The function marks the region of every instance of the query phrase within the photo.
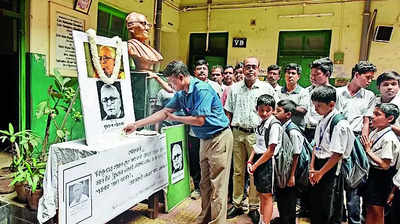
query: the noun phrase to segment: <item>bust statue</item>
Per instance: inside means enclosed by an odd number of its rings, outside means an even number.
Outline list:
[[[129,55],[133,58],[136,67],[136,71],[143,72],[148,71],[152,71],[154,64],[159,63],[164,58],[157,51],[145,42],[149,37],[149,32],[152,26],[147,20],[143,14],[132,12],[126,17],[126,21],[127,29],[131,35],[133,39],[128,40],[128,51]]]

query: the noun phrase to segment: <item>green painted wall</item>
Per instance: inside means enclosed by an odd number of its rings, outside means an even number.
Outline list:
[[[54,79],[48,76],[46,70],[46,56],[41,54],[33,53],[28,54],[29,64],[28,71],[29,73],[30,87],[30,127],[34,132],[38,134],[43,138],[45,133],[46,122],[46,118],[45,116],[38,119],[36,117],[36,112],[38,104],[44,100],[48,99],[47,91],[50,85],[54,83]],[[73,127],[70,140],[84,137],[84,128],[82,120],[80,123],[73,122],[69,118],[67,121],[66,127],[68,130]],[[53,123],[50,130],[50,144],[54,141],[56,135],[54,125]],[[81,106],[79,97],[75,105],[75,109],[81,111]],[[60,124],[65,112],[61,111],[57,118],[57,120]]]

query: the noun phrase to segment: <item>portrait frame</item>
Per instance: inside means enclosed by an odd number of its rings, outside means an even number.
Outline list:
[[[92,146],[108,145],[117,142],[121,137],[122,130],[125,125],[135,121],[131,82],[129,67],[129,57],[126,42],[122,42],[121,49],[121,65],[118,76],[113,83],[118,83],[117,89],[120,101],[122,107],[123,115],[108,119],[103,119],[105,111],[102,111],[100,92],[98,88],[98,82],[104,82],[98,76],[90,75],[94,73],[91,63],[93,63],[93,58],[87,43],[89,42],[87,33],[78,31],[73,31],[73,36],[76,54],[78,77],[80,88],[80,95],[82,106],[83,116],[87,145]],[[111,49],[117,48],[117,43],[115,39],[100,36],[96,36],[95,41],[97,46],[107,47]],[[105,74],[107,69],[109,69],[105,63],[100,63]],[[116,60],[115,55],[113,55],[111,60]],[[99,59],[102,52],[98,51]],[[112,63],[112,70],[115,63]]]
[[[88,15],[89,12],[91,7],[92,1],[93,0],[75,0],[74,9],[75,10],[85,14]]]

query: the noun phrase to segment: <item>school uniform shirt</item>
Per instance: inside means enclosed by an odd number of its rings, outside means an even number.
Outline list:
[[[395,186],[396,185],[399,189],[400,187],[400,169],[399,169],[393,178],[393,182]]]
[[[363,117],[367,116],[371,117],[376,104],[376,98],[373,92],[362,88],[355,94],[351,96],[348,90],[348,86],[345,86],[337,88],[337,99],[336,108],[339,112],[343,113],[346,118],[350,124],[350,128],[355,132],[361,132],[363,125]]]
[[[278,96],[279,100],[283,100],[286,99],[291,100],[297,104],[297,106],[307,109],[308,101],[309,103],[309,98],[307,90],[306,90],[298,84],[297,84],[296,88],[291,92],[286,91],[288,90],[284,86],[278,94]],[[304,130],[305,129],[305,125],[304,116],[306,115],[300,115],[300,116],[296,114],[297,115],[293,115],[291,119],[300,129]]]
[[[353,146],[355,137],[353,133],[347,120],[343,120],[339,121],[332,132],[332,137],[330,137],[330,126],[332,119],[334,115],[338,114],[337,110],[333,108],[333,111],[324,117],[317,125],[314,140],[317,147],[314,149],[315,155],[318,159],[326,159],[331,157],[334,153],[343,154],[344,159],[348,157]]]
[[[280,91],[281,93],[282,88],[283,87],[277,84],[275,87],[272,87],[275,91],[278,95]]]
[[[256,110],[256,103],[259,96],[264,94],[268,94],[274,97],[277,103],[277,97],[275,92],[270,84],[257,79],[250,89],[248,88],[243,80],[232,85],[225,104],[224,109],[231,113],[232,113],[232,117],[231,126],[235,127],[250,128],[255,128],[262,122]]]
[[[315,110],[314,104],[312,103],[311,96],[313,92],[317,86],[314,86],[312,85],[306,88],[305,88],[308,93],[308,98],[307,113],[305,116],[305,121],[306,127],[312,128],[310,127],[316,127],[318,123],[323,117],[322,115],[318,114]],[[335,87],[329,84],[325,85],[328,86]]]
[[[274,123],[271,127],[269,133],[268,145],[266,145],[264,136],[266,132],[268,132],[267,128],[268,128],[270,124],[274,117],[274,115],[271,115],[266,121],[261,123],[256,129],[255,134],[256,132],[256,143],[253,147],[256,154],[262,154],[266,152],[269,145],[273,144],[277,144],[274,150],[274,156],[275,154],[276,156],[280,149],[282,141],[282,135],[283,131],[282,126],[278,123]]]
[[[217,82],[207,79],[206,82],[207,83],[215,90],[220,98],[221,98],[223,90],[221,84],[220,86]]]
[[[400,109],[400,90],[397,94],[389,103],[390,103],[397,105]],[[382,102],[381,97],[377,97],[376,102],[376,104],[381,104]],[[400,116],[399,116],[396,121],[395,124],[396,126],[400,126]]]
[[[293,129],[289,131],[289,137],[291,141],[293,148],[293,154],[295,154],[297,155],[301,153],[303,147],[304,137],[299,131]],[[282,127],[283,131],[285,131],[288,125],[292,122],[290,118],[289,120],[284,123]]]
[[[373,146],[371,150],[376,156],[382,159],[387,159],[391,160],[390,164],[391,168],[393,166],[397,166],[399,155],[400,147],[400,143],[397,137],[393,131],[392,131],[390,126],[380,131],[374,130],[370,133],[369,137],[372,142],[373,142]],[[382,169],[381,167],[370,158],[369,157],[369,161],[371,165],[378,169]]]

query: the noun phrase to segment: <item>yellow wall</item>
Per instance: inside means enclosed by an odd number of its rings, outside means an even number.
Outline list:
[[[285,31],[321,30],[332,29],[332,35],[330,57],[337,51],[344,52],[344,64],[346,73],[350,74],[351,68],[358,61],[361,35],[362,15],[364,2],[352,2],[348,3],[338,3],[307,5],[284,6],[264,8],[242,9],[213,9],[211,13],[210,32],[229,32],[228,53],[227,64],[234,64],[248,56],[256,56],[260,58],[263,68],[277,61],[279,31]],[[400,9],[400,0],[389,0],[377,2],[373,1],[371,8],[371,13],[375,8],[379,9],[376,24],[395,25],[394,33],[390,43],[372,43],[370,61],[377,65],[379,71],[390,69],[400,70],[399,58],[400,54],[396,49],[400,49],[399,31]],[[187,63],[189,48],[189,34],[197,32],[206,32],[207,22],[207,10],[180,12],[180,25],[179,29],[180,43],[180,55]],[[232,37],[247,37],[247,48],[232,48]],[[287,18],[281,16],[308,14],[319,14],[318,13],[328,14],[332,16]],[[256,26],[250,26],[250,19],[256,19]]]
[[[346,73],[349,74],[352,66],[358,61],[361,33],[362,15],[364,2],[356,2],[287,6],[245,9],[212,9],[210,20],[210,32],[229,32],[228,53],[227,64],[234,64],[247,56],[256,56],[260,58],[263,67],[276,62],[277,58],[279,31],[321,30],[332,29],[331,50],[330,55],[333,59],[334,52],[344,52],[344,65]],[[180,12],[164,3],[163,8],[161,43],[161,52],[165,59],[162,64],[162,68],[170,61],[174,59],[188,61],[189,33],[206,32],[207,22],[207,10]],[[385,70],[394,69],[400,72],[400,51],[396,50],[400,48],[400,0],[387,0],[385,1],[372,1],[371,12],[376,8],[378,9],[376,25],[394,25],[394,30],[391,42],[387,43],[371,42],[370,61],[377,65],[379,73]],[[30,0],[30,47],[29,52],[49,55],[49,39],[50,33],[49,24],[49,8],[51,3],[72,10],[74,0]],[[105,4],[125,12],[137,11],[146,15],[149,21],[153,21],[154,1],[137,1],[115,0],[99,0]],[[89,15],[78,13],[79,18],[86,18],[88,22],[86,28],[92,28],[96,29],[97,21],[98,0],[93,0]],[[247,37],[247,48],[232,48],[232,37]],[[318,17],[304,17],[288,18],[283,16],[292,15],[313,14],[326,13],[333,15]],[[250,20],[256,19],[256,25],[250,27]],[[153,45],[153,30],[149,43]],[[186,1],[175,1],[176,6]]]

